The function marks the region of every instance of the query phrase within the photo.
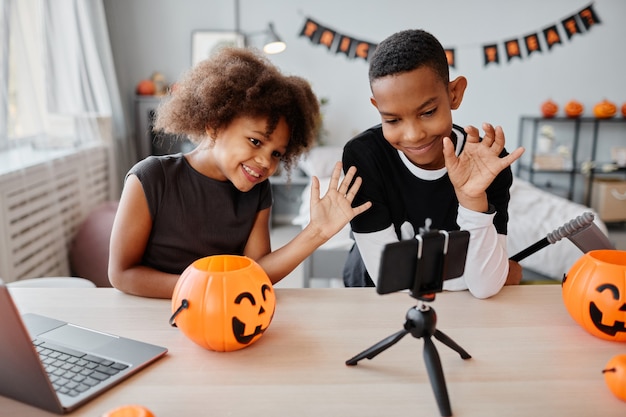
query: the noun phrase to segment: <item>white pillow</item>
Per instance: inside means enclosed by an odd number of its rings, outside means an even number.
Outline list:
[[[302,156],[297,166],[310,177],[315,176],[319,178],[330,177],[336,163],[342,159],[343,147],[337,146],[318,146],[313,148],[307,153]]]

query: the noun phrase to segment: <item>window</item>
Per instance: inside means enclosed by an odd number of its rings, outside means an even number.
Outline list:
[[[0,107],[2,132],[0,134],[0,147],[5,149],[17,145],[19,141],[31,141],[45,131],[45,120],[44,116],[45,100],[43,61],[43,45],[42,2],[38,0],[0,0],[2,11],[3,45],[0,57],[2,72],[2,91]]]
[[[97,124],[91,122],[102,117],[111,117],[111,112],[107,82],[103,74],[101,57],[97,55],[95,43],[90,43],[100,32],[93,16],[100,13],[101,2],[34,0],[0,0],[1,43],[0,48],[0,150],[12,148],[25,144],[49,148],[72,146],[99,138]]]

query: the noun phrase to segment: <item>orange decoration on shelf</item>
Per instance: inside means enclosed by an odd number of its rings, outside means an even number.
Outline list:
[[[143,406],[139,405],[132,404],[118,407],[103,414],[102,417],[155,417],[153,413],[147,408]]]
[[[565,276],[562,283],[562,295],[564,303],[569,313],[575,321],[591,334],[602,339],[611,341],[626,342],[626,251],[614,250],[594,250],[586,253],[577,260]]]
[[[156,87],[155,83],[151,80],[147,79],[143,80],[141,80],[137,85],[136,89],[136,93],[139,95],[154,95],[156,92]]]
[[[615,116],[617,112],[617,107],[614,103],[605,99],[595,105],[593,109],[594,117],[602,119],[611,118]]]
[[[575,118],[579,117],[583,114],[584,110],[584,106],[579,102],[575,100],[569,100],[571,101],[567,102],[564,108],[565,113],[567,117],[571,118]]]
[[[253,260],[245,256],[229,255],[216,255],[199,259],[186,268],[178,280],[173,293],[171,325],[178,327],[191,340],[204,348],[215,351],[231,351],[245,348],[259,339],[268,328],[274,315],[276,298],[272,283],[263,269]]]
[[[613,394],[622,400],[626,401],[626,354],[619,354],[610,359],[606,365],[604,370],[602,371],[607,385]]]
[[[553,118],[558,112],[559,108],[557,103],[549,99],[545,101],[544,101],[541,106],[541,110],[543,117],[548,118]]]
[[[626,117],[626,103],[624,103],[621,108],[621,112],[624,117]]]

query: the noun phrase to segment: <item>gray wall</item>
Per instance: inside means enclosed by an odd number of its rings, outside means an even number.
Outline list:
[[[589,115],[594,104],[605,97],[621,105],[626,101],[626,83],[624,79],[626,60],[623,43],[626,38],[626,0],[596,0],[594,8],[602,22],[587,32],[541,53],[507,62],[501,51],[500,65],[483,66],[482,46],[524,36],[559,22],[590,4],[590,0],[530,0],[515,2],[492,0],[448,0],[444,1],[400,0],[375,1],[367,0],[240,0],[240,29],[245,32],[260,31],[271,20],[288,45],[287,51],[270,57],[284,72],[302,76],[310,80],[317,95],[330,98],[325,117],[326,128],[330,131],[327,143],[341,145],[355,133],[378,122],[378,116],[369,102],[366,62],[336,55],[298,35],[307,17],[347,35],[376,44],[393,32],[408,28],[422,28],[431,32],[447,47],[456,47],[457,67],[451,71],[451,76],[464,75],[470,80],[463,104],[454,114],[456,123],[480,125],[483,121],[503,125],[511,148],[517,142],[519,115],[539,115],[539,104],[549,97],[562,104],[574,98],[585,104]],[[132,130],[132,100],[136,83],[157,70],[173,81],[190,66],[191,32],[197,29],[233,30],[235,26],[234,0],[104,0],[117,74],[129,124]]]

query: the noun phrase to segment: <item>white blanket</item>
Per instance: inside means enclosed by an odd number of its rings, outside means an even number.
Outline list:
[[[545,237],[549,233],[582,214],[589,211],[595,215],[594,222],[602,232],[608,235],[606,226],[592,209],[540,189],[521,179],[515,177],[511,189],[511,198],[509,206],[509,217],[507,243],[508,254],[512,256]],[[520,263],[523,267],[554,279],[560,279],[583,254],[569,239],[565,238],[540,250],[524,259]]]

